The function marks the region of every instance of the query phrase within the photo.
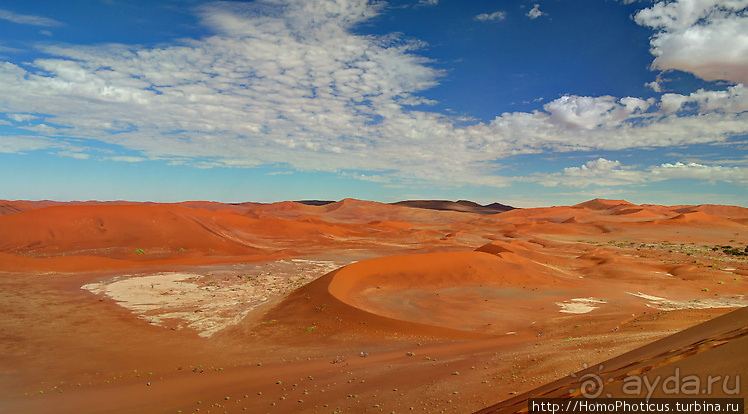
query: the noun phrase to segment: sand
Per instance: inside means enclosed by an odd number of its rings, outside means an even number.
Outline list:
[[[418,208],[348,199],[323,205],[293,203],[227,205],[199,202],[173,204],[0,202],[0,312],[0,411],[18,413],[245,412],[461,412],[515,412],[535,390],[568,390],[581,376],[594,370],[616,378],[647,372],[664,374],[676,366],[697,374],[748,374],[745,356],[746,257],[729,253],[722,246],[743,249],[748,244],[747,209],[729,206],[638,206],[621,200],[594,200],[574,206],[515,210],[492,214]]]
[[[573,298],[565,302],[561,303],[555,303],[562,308],[558,312],[564,313],[579,314],[588,313],[600,307],[600,305],[607,303],[605,300],[589,297],[591,298]]]
[[[240,323],[248,313],[261,304],[346,264],[340,262],[293,259],[254,265],[232,266],[230,270],[220,270],[212,267],[204,274],[170,272],[157,274],[116,276],[102,281],[83,285],[82,289],[110,298],[151,324],[177,329],[190,328],[198,332],[201,337],[209,337],[228,326]]]

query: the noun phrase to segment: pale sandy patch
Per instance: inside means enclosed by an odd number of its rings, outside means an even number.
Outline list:
[[[240,267],[223,268],[204,274],[175,272],[146,275],[122,275],[103,281],[82,286],[82,288],[95,294],[107,296],[150,323],[175,329],[192,328],[203,337],[208,337],[227,327],[238,323],[256,307],[272,298],[284,295],[345,264],[337,262],[294,259],[260,264],[244,265]]]
[[[562,308],[558,311],[562,313],[580,314],[587,313],[600,307],[595,305],[603,304],[608,302],[601,299],[591,297],[589,298],[574,298],[563,302],[559,302],[555,303]]]
[[[677,301],[651,295],[645,294],[641,292],[634,293],[630,292],[625,292],[631,295],[644,299],[648,301],[647,306],[661,310],[701,309],[741,307],[748,306],[748,302],[743,295],[736,295],[728,297],[709,298],[703,299],[700,298],[682,301]]]

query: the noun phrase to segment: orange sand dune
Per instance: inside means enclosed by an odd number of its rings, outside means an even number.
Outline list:
[[[476,414],[523,413],[528,412],[528,399],[533,398],[568,398],[582,395],[579,385],[589,379],[594,386],[587,391],[590,396],[625,398],[670,398],[677,397],[746,398],[748,392],[736,377],[745,376],[748,368],[748,355],[744,351],[748,346],[748,308],[743,308],[698,325],[595,365],[566,377],[476,412]],[[692,386],[696,380],[702,386],[692,395],[692,388],[682,388],[684,378],[688,378]],[[651,389],[644,386],[636,387],[637,383],[644,384],[646,379]],[[709,385],[710,377],[715,380]],[[626,380],[630,386],[624,387]]]
[[[615,210],[628,209],[635,206],[635,205],[624,200],[612,200],[600,199],[599,198],[584,202],[570,207],[575,208],[581,208],[593,210]]]
[[[639,206],[619,200],[594,200],[574,206],[516,210],[488,215],[455,211],[442,211],[348,199],[317,205],[296,202],[226,204],[194,201],[174,204],[112,202],[106,203],[6,202],[0,216],[0,280],[0,411],[17,413],[250,412],[472,412],[561,379],[586,364],[596,369],[601,361],[616,376],[661,371],[677,366],[702,374],[745,365],[743,339],[728,338],[722,328],[746,320],[743,311],[727,321],[625,356],[630,351],[748,304],[748,263],[744,257],[713,246],[730,245],[741,249],[748,244],[742,209],[728,206]]]
[[[728,219],[700,211],[695,211],[693,212],[686,212],[669,219],[663,223],[683,222],[696,224],[697,223],[710,226],[717,225],[732,225],[735,223]]]
[[[3,215],[16,213],[33,209],[34,208],[29,202],[17,201],[0,201],[0,216]]]
[[[137,259],[136,249],[143,249],[156,254],[160,252],[174,252],[183,249],[189,253],[206,253],[211,249],[220,254],[228,255],[247,254],[260,251],[248,242],[229,235],[224,226],[205,210],[198,210],[177,206],[155,205],[151,206],[135,205],[119,206],[101,205],[97,206],[56,206],[33,210],[0,217],[0,251],[13,253],[22,252],[26,255],[41,257],[82,252],[114,258]]]
[[[393,236],[421,242],[445,237],[449,233],[430,229],[435,226],[430,224],[416,228],[405,218],[418,222],[437,216],[436,224],[459,221],[454,212],[433,212],[353,200],[346,200],[325,206],[309,206],[298,203],[224,205],[217,203],[192,202],[173,204],[66,204],[23,210],[23,204],[6,204],[13,207],[13,213],[0,215],[0,252],[18,256],[16,260],[0,263],[0,269],[17,269],[20,260],[24,269],[33,268],[33,260],[61,257],[79,257],[80,270],[91,269],[104,262],[87,258],[94,257],[126,261],[123,265],[133,262],[177,262],[202,258],[214,262],[216,257],[251,257],[310,244],[322,247],[326,244],[375,236],[387,238]],[[65,259],[65,269],[74,270],[73,260]],[[40,269],[50,269],[50,263],[39,262]]]
[[[693,206],[684,206],[673,210],[679,213],[696,212],[702,212],[717,216],[728,218],[748,218],[748,208],[733,206],[717,205],[703,204],[705,205]]]
[[[578,212],[569,213],[569,207],[543,207],[545,208],[522,209],[518,209],[512,210],[492,216],[492,218],[500,220],[506,220],[510,218],[526,218],[541,217],[547,219],[548,217],[552,217],[556,215],[561,215],[578,214]]]
[[[340,301],[365,311],[395,319],[462,330],[503,333],[513,330],[526,328],[528,318],[537,318],[538,310],[530,311],[534,302],[531,293],[535,287],[543,286],[544,290],[554,292],[559,300],[567,298],[563,293],[574,289],[576,280],[569,280],[540,272],[535,268],[482,252],[452,252],[402,256],[374,259],[350,265],[340,270],[330,282],[328,288],[329,292]],[[527,314],[516,315],[516,305],[526,308]],[[547,314],[555,314],[558,309],[549,306]],[[549,294],[549,301],[555,295]]]
[[[669,210],[653,208],[644,207],[642,208],[632,208],[619,210],[611,214],[616,215],[649,219],[661,218],[665,218],[674,216],[676,214]]]

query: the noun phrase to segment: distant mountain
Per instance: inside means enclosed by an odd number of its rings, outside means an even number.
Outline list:
[[[512,210],[517,208],[507,205],[506,205],[499,203],[495,202],[484,206],[485,208],[489,208],[494,210],[503,211],[507,211]]]
[[[486,205],[481,205],[472,201],[462,200],[457,201],[439,200],[408,200],[397,202],[391,204],[400,206],[436,210],[467,212],[481,214],[495,214],[515,209],[514,207],[497,203],[493,203]]]
[[[321,200],[298,200],[300,201],[295,201],[295,202],[306,205],[317,206],[322,206],[334,203],[337,201]]]

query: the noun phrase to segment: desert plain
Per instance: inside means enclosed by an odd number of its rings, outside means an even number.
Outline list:
[[[0,413],[426,413],[519,412],[527,409],[526,399],[533,396],[572,397],[583,393],[581,377],[598,379],[601,396],[722,396],[745,398],[748,393],[748,255],[748,208],[713,205],[660,206],[598,199],[571,206],[517,209],[460,202],[423,201],[393,204],[347,199],[336,202],[300,202],[223,204],[208,202],[171,203],[1,201],[0,215]],[[642,389],[635,395],[626,379],[675,376],[714,380],[711,386]]]

